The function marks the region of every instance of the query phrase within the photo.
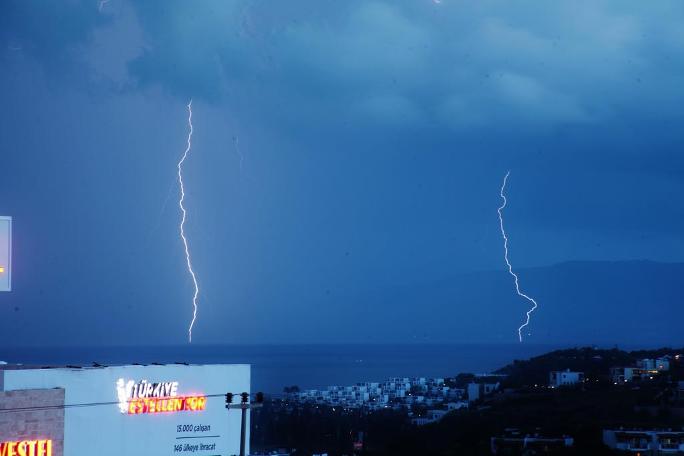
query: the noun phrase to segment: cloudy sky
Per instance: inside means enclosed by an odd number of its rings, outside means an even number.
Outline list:
[[[506,224],[511,242],[511,258],[518,270],[572,261],[684,261],[684,7],[680,1],[466,1],[454,0],[358,1],[306,0],[295,2],[252,1],[10,0],[0,3],[0,214],[14,216],[15,255],[13,292],[0,296],[0,318],[13,344],[185,343],[193,292],[180,241],[176,164],[184,149],[188,130],[186,105],[192,99],[194,136],[185,171],[189,238],[201,290],[195,341],[205,343],[405,341],[413,333],[392,323],[412,316],[391,311],[396,302],[382,297],[385,289],[424,284],[472,272],[505,270],[497,214],[502,177],[510,170]],[[525,306],[512,295],[509,301],[491,303],[492,309]],[[513,342],[518,321],[506,321]],[[465,304],[454,294],[452,313]],[[476,341],[491,341],[485,330]],[[366,318],[376,322],[355,329]],[[463,341],[458,334],[440,339]]]

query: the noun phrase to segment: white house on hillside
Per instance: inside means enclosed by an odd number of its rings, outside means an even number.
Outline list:
[[[584,382],[584,372],[574,372],[567,369],[564,371],[554,371],[550,372],[549,377],[549,386],[554,387],[568,386],[578,384]]]

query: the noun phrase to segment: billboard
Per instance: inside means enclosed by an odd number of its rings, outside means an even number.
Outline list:
[[[11,291],[11,224],[12,220],[11,217],[0,216],[0,292],[5,291]]]
[[[241,411],[225,409],[225,392],[250,392],[250,365],[197,365],[169,364],[165,365],[140,365],[85,368],[63,368],[6,370],[4,374],[4,391],[33,389],[64,388],[64,455],[83,455],[96,453],[100,456],[168,456],[172,455],[227,456],[239,454],[241,423]]]

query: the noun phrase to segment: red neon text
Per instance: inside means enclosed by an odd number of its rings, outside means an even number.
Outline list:
[[[133,399],[129,401],[128,410],[128,414],[146,414],[163,413],[185,411],[201,411],[206,409],[206,396],[181,396],[177,397],[149,398]]]
[[[52,456],[52,440],[28,440],[24,441],[13,441],[0,443],[0,456]]]

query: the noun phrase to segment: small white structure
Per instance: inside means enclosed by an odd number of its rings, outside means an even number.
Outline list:
[[[499,389],[500,383],[496,382],[497,383],[485,383],[483,384],[484,394],[487,395],[491,394]]]
[[[684,453],[684,432],[680,431],[658,430],[603,430],[603,443],[611,449],[632,454],[680,454]]]
[[[642,369],[634,367],[614,367],[610,369],[611,379],[612,382],[617,385],[632,381],[636,378],[640,378],[642,374]]]
[[[432,418],[434,421],[438,421],[442,419],[448,412],[448,410],[436,409],[434,410],[429,410],[428,412],[428,416]]]
[[[499,389],[501,383],[479,383],[473,382],[467,385],[468,402],[472,402],[475,401],[483,397],[491,394]]]
[[[655,364],[656,370],[661,371],[669,371],[670,369],[670,359],[669,355],[664,357],[658,358],[655,360]]]
[[[437,409],[433,410],[428,410],[426,416],[420,417],[416,417],[411,420],[412,424],[419,426],[421,426],[439,421],[449,412],[448,410]]]
[[[654,359],[646,358],[647,359],[642,359],[637,361],[637,367],[638,367],[645,370],[651,370],[649,371],[655,370],[655,361]]]
[[[567,369],[564,371],[554,371],[550,372],[549,377],[549,385],[552,387],[570,386],[585,382],[584,381],[584,372],[574,372]]]
[[[447,403],[447,410],[451,411],[453,410],[457,410],[465,408],[466,410],[470,404],[466,401],[459,401],[457,402],[451,402]]]
[[[670,367],[670,356],[664,356],[656,359],[648,358],[637,361],[637,367],[645,370],[652,371],[669,371]]]
[[[480,397],[480,389],[481,385],[477,383],[471,383],[467,385],[467,393],[468,401],[470,402],[477,401]]]
[[[428,417],[417,417],[411,419],[411,423],[414,425],[418,426],[422,426],[430,423],[433,421]]]
[[[0,216],[0,292],[5,291],[11,291],[11,284],[12,240],[12,217]]]

